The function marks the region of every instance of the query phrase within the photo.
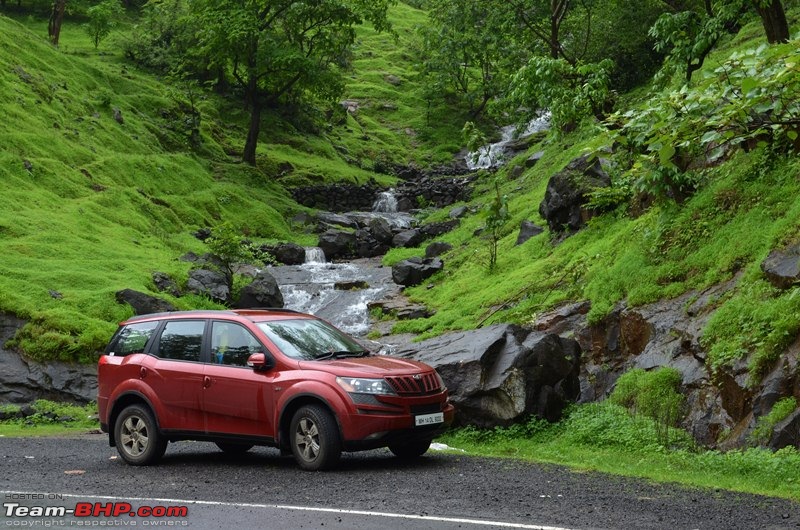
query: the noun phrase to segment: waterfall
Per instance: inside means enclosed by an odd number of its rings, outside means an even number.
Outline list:
[[[398,202],[393,189],[381,192],[374,203],[372,209],[373,212],[391,213],[397,213]]]
[[[305,263],[326,263],[326,258],[324,253],[321,248],[317,247],[306,247],[305,250]]]
[[[517,134],[517,128],[512,125],[506,126],[501,129],[501,141],[483,146],[476,152],[471,152],[467,154],[465,159],[467,167],[471,170],[495,168],[503,165],[505,161],[507,148],[515,139],[528,136],[535,133],[549,129],[551,116],[549,112],[542,112],[529,122],[525,129],[521,134]]]

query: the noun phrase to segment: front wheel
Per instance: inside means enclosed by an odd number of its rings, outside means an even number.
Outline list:
[[[290,445],[296,461],[302,469],[313,471],[329,468],[337,463],[341,454],[342,446],[338,431],[336,420],[327,409],[319,405],[307,405],[300,408],[294,415],[290,424]]]
[[[399,458],[410,459],[419,457],[428,451],[431,444],[431,440],[424,440],[420,441],[416,441],[404,443],[391,444],[389,447],[390,451]]]
[[[149,465],[158,461],[163,455],[166,449],[167,441],[158,431],[154,417],[147,407],[140,405],[129,405],[119,415],[115,424],[115,439],[118,452],[123,459],[129,464],[139,466]]]

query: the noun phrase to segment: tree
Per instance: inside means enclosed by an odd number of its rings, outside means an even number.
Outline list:
[[[100,41],[109,35],[116,26],[119,19],[123,12],[123,8],[118,0],[107,0],[96,5],[89,7],[87,11],[88,22],[83,26],[86,33],[91,37],[96,50]]]
[[[755,8],[762,20],[768,42],[771,44],[782,42],[788,42],[790,37],[788,25],[784,9],[780,0],[752,0]]]
[[[499,95],[508,79],[509,71],[514,59],[514,43],[502,29],[502,10],[490,2],[464,2],[457,0],[435,0],[430,3],[428,11],[430,23],[421,29],[423,41],[422,58],[423,73],[431,93],[440,96],[448,93],[455,93],[465,101],[473,118],[481,114],[491,99]]]
[[[492,200],[486,207],[486,220],[484,236],[488,243],[489,257],[488,268],[491,273],[496,268],[498,253],[498,246],[502,236],[503,229],[510,219],[510,215],[508,207],[508,199],[506,195],[501,195],[498,183],[495,183],[495,196]]]
[[[67,0],[54,0],[48,24],[48,35],[52,44],[58,47],[61,28],[66,9]]]
[[[253,253],[251,247],[243,242],[238,232],[228,223],[224,223],[212,229],[210,237],[205,242],[216,259],[212,263],[225,278],[230,293],[233,293],[234,275],[239,264],[249,261],[253,259]]]
[[[194,18],[199,46],[194,52],[209,59],[211,67],[218,67],[240,87],[251,117],[242,160],[254,166],[263,108],[303,94],[331,101],[340,95],[343,85],[340,68],[346,65],[348,53],[355,40],[354,26],[369,20],[377,30],[388,29],[387,11],[390,0],[355,0],[348,2],[333,0],[198,0],[190,16]]]

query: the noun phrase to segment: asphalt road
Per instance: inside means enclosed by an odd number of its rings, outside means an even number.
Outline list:
[[[594,473],[577,473],[555,466],[535,465],[507,460],[484,459],[432,451],[414,463],[403,463],[384,450],[344,455],[341,465],[334,471],[314,473],[300,471],[291,458],[281,458],[275,449],[257,448],[242,456],[223,455],[213,444],[194,442],[172,443],[160,465],[141,469],[126,465],[100,434],[63,438],[0,438],[0,528],[166,526],[170,527],[217,528],[417,529],[547,528],[558,529],[800,529],[800,504],[783,500],[711,490],[698,490]],[[84,511],[120,509],[118,516],[99,512],[97,517],[76,517],[55,512],[60,507]],[[139,509],[174,510],[173,517],[145,517],[146,513],[136,513]]]

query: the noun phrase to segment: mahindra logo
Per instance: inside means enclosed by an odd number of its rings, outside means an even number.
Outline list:
[[[423,378],[422,377],[420,374],[416,374],[412,376],[414,380],[419,381]]]

